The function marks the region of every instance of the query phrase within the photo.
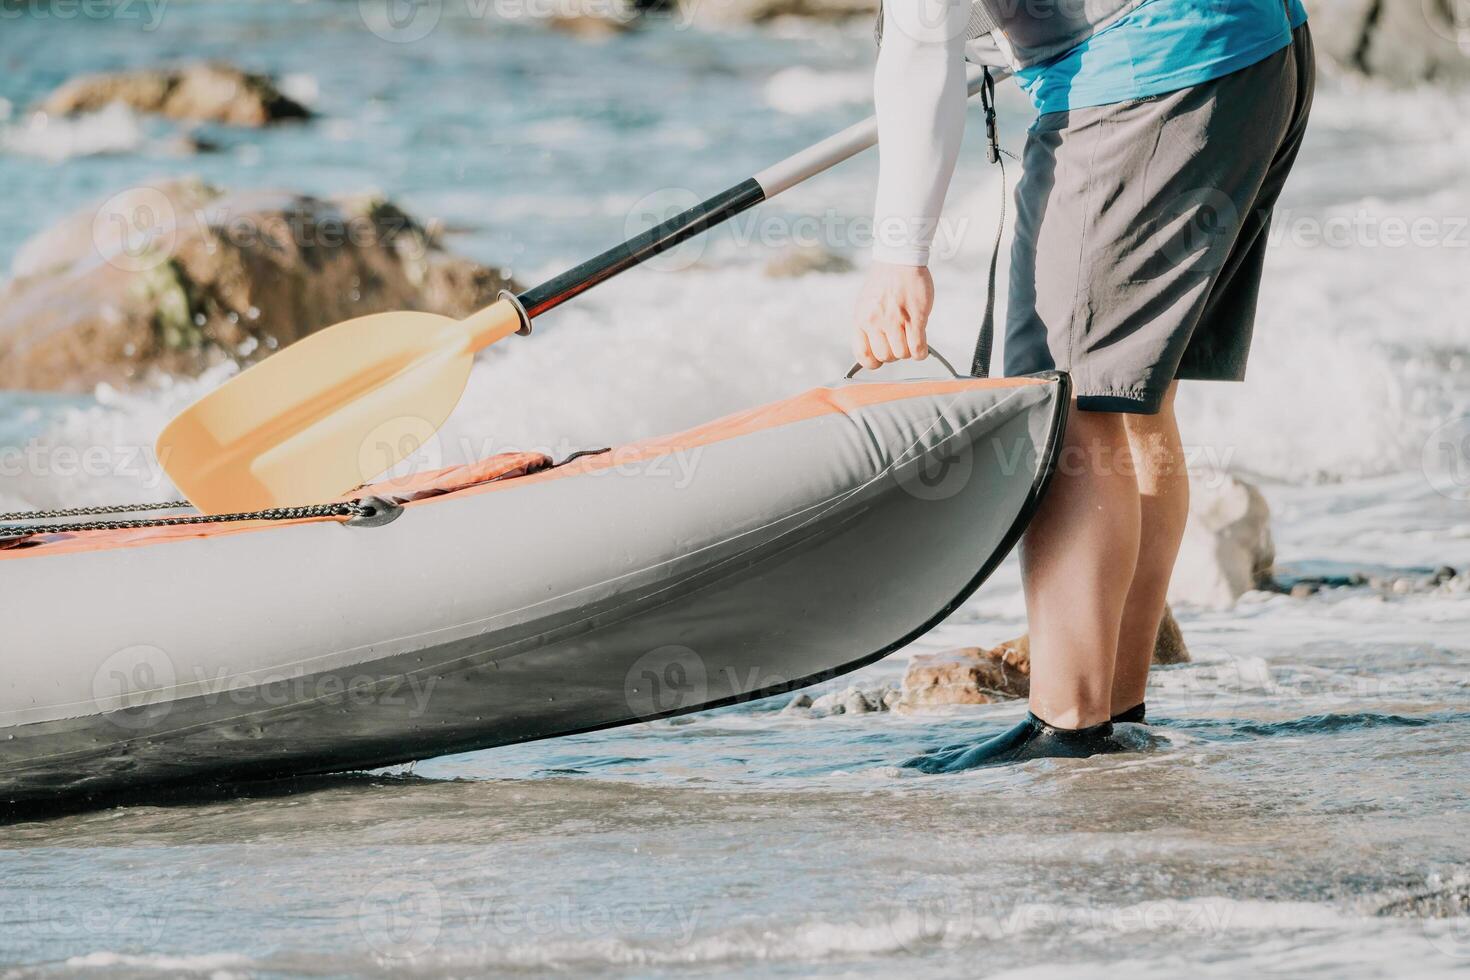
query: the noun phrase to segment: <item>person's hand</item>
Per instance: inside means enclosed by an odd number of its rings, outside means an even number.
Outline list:
[[[912,357],[920,360],[928,355],[926,325],[934,302],[934,286],[929,270],[925,267],[874,262],[860,293],[855,312],[852,348],[856,362],[869,369],[877,369],[881,364]]]

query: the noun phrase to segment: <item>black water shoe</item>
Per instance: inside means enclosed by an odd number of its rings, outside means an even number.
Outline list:
[[[1142,702],[1132,708],[1118,713],[1112,716],[1111,721],[1115,723],[1148,724],[1146,720],[1146,704]]]
[[[1006,732],[973,746],[943,750],[908,760],[902,766],[932,774],[957,772],[976,768],[1009,764],[1044,758],[1084,758],[1100,754],[1125,751],[1130,747],[1114,739],[1112,720],[1078,730],[1056,728],[1029,712],[1024,720]]]

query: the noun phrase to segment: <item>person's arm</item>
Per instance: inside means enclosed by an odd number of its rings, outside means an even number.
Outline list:
[[[853,349],[856,360],[871,368],[899,358],[927,356],[925,329],[933,300],[932,280],[926,267],[962,139],[966,98],[964,47],[970,0],[889,0],[884,6],[884,35],[875,75],[875,98],[879,136],[880,171],[875,206],[873,264],[857,305]]]
[[[970,0],[889,0],[885,5],[884,37],[877,61],[874,83],[874,97],[878,128],[879,175],[875,206],[875,243],[872,256],[878,261],[913,266],[926,265],[962,140],[965,121],[966,81],[964,46]]]

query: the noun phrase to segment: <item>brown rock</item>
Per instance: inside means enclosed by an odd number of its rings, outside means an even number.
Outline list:
[[[1182,632],[1170,608],[1166,605],[1163,618],[1161,621],[1152,663],[1156,665],[1170,665],[1188,663],[1191,659]]]
[[[989,649],[962,648],[935,654],[919,654],[912,657],[902,683],[902,698],[898,710],[963,704],[981,704],[1028,696],[1030,667],[1029,633]],[[1180,628],[1167,606],[1157,638],[1153,662],[1160,665],[1187,663],[1190,659]]]
[[[783,250],[774,256],[765,264],[764,272],[770,278],[793,278],[815,273],[840,273],[852,270],[855,266],[847,257],[818,246],[793,246]]]
[[[1025,637],[993,649],[963,648],[940,653],[915,655],[911,660],[902,682],[903,694],[899,706],[900,710],[958,704],[983,704],[1026,696],[1029,692],[1029,654],[1025,649]]]
[[[310,118],[310,110],[283,94],[269,77],[247,72],[224,63],[199,63],[182,66],[80,76],[63,84],[40,104],[41,111],[63,116],[95,111],[114,103],[122,103],[140,112],[160,114],[175,119],[214,122],[238,126],[261,127],[285,120]]]
[[[636,28],[637,22],[635,18],[584,14],[559,15],[549,18],[549,26],[556,31],[586,40],[602,40],[630,32]]]
[[[73,214],[23,246],[14,263],[17,279],[0,288],[0,387],[84,391],[100,383],[129,384],[156,373],[191,375],[226,359],[248,364],[320,328],[357,316],[403,308],[459,317],[491,302],[501,288],[516,288],[506,274],[445,252],[434,234],[393,205],[378,198],[328,200],[285,191],[225,192],[191,180],[125,190],[100,206]]]
[[[843,21],[855,18],[870,19],[876,16],[877,0],[721,0],[715,3],[684,3],[685,15],[698,24],[761,23],[784,17],[797,17],[831,21]]]

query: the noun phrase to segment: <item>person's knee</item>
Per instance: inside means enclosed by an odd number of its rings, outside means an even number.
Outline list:
[[[1084,411],[1077,408],[1074,400],[1068,423],[1069,431],[1080,437],[1101,438],[1116,438],[1126,433],[1125,413],[1096,411]]]
[[[1058,462],[1061,475],[1093,482],[1122,477],[1132,479],[1135,472],[1123,413],[1079,411],[1074,409],[1069,419],[1066,440]]]

